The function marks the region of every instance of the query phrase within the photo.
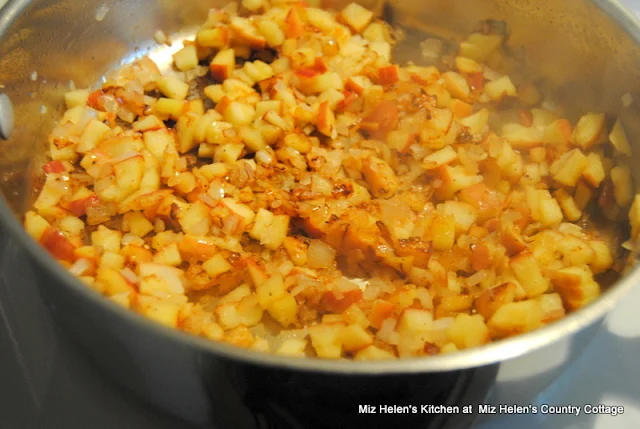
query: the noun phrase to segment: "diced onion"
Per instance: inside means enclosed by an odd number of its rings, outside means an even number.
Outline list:
[[[475,273],[467,278],[467,285],[470,286],[474,286],[478,284],[485,279],[486,279],[487,275],[486,271],[482,270]]]
[[[334,248],[320,240],[312,240],[307,250],[308,256],[308,265],[312,268],[328,268],[332,266],[335,260],[336,252]]]
[[[120,273],[125,279],[128,283],[133,284],[138,284],[140,280],[132,270],[128,268],[125,268],[120,271]]]
[[[76,260],[72,266],[68,270],[71,274],[76,276],[80,276],[84,275],[91,266],[91,262],[87,259],[83,258]]]

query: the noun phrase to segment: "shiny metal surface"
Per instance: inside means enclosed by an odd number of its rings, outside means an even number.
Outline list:
[[[103,299],[69,275],[25,234],[18,219],[31,198],[29,179],[44,156],[46,134],[61,111],[62,97],[72,79],[78,87],[94,84],[108,70],[151,49],[153,33],[160,27],[168,34],[195,26],[205,18],[207,9],[220,3],[215,1],[140,0],[135,2],[88,0],[80,2],[73,0],[11,0],[0,15],[0,82],[15,104],[16,116],[15,132],[7,142],[0,142],[0,185],[4,198],[0,200],[0,217],[7,229],[28,252],[36,263],[53,281],[64,285],[60,290],[85,308],[79,316],[97,326],[107,318],[144,331],[150,338],[172,342],[182,348],[192,347],[200,355],[213,355],[263,366],[280,367],[292,370],[354,374],[406,373],[456,370],[490,364],[525,354],[585,328],[603,317],[632,286],[640,282],[640,270],[634,268],[596,303],[552,325],[531,333],[475,349],[444,356],[390,362],[360,363],[301,360],[255,353],[189,336],[160,326]],[[527,62],[525,73],[546,83],[558,98],[581,111],[591,109],[604,110],[620,116],[633,143],[640,137],[638,102],[624,109],[620,97],[628,92],[640,101],[640,23],[614,0],[513,0],[499,1],[429,0],[422,2],[391,2],[387,7],[393,22],[418,26],[427,31],[454,36],[470,32],[479,20],[490,18],[508,21],[510,31],[509,46]],[[104,4],[110,9],[102,21],[96,21],[96,10]],[[327,1],[331,7],[341,7],[342,1]],[[34,71],[38,76],[35,81],[29,78]],[[361,2],[371,7],[374,2]]]
[[[6,94],[0,94],[0,137],[6,140],[10,138],[13,132],[15,120],[15,116],[12,102]]]

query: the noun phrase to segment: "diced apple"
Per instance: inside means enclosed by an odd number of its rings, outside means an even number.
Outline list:
[[[609,135],[609,140],[616,150],[625,155],[631,156],[632,152],[630,144],[620,120],[617,120],[614,125],[610,134]]]
[[[502,126],[501,135],[508,140],[512,147],[516,149],[529,149],[543,144],[544,136],[542,130],[536,127],[526,127],[520,124],[512,123],[507,123]]]
[[[185,106],[184,100],[173,99],[167,98],[160,98],[155,106],[154,111],[157,115],[163,118],[170,118],[176,120],[180,117]]]
[[[113,167],[117,185],[127,196],[138,189],[139,189],[145,169],[145,164],[144,157],[140,155],[137,155],[127,159],[116,163]]]
[[[471,91],[469,85],[467,81],[463,76],[458,73],[454,72],[445,72],[442,76],[444,80],[447,91],[454,97],[458,98],[464,101],[468,99],[470,95]]]
[[[65,104],[67,109],[71,109],[78,106],[85,106],[89,97],[90,93],[88,89],[77,89],[64,94]]]
[[[291,338],[284,341],[280,346],[275,352],[276,355],[284,356],[297,357],[305,357],[305,350],[308,344],[306,340],[302,339],[295,338]]]
[[[229,143],[227,144],[223,144],[217,147],[215,150],[214,158],[215,162],[221,162],[232,163],[241,157],[240,156],[244,149],[244,145],[235,143]]]
[[[154,226],[141,212],[135,211],[130,211],[132,212],[125,213],[123,219],[123,227],[124,227],[133,234],[139,237],[145,237],[149,233],[154,230]]]
[[[182,49],[173,55],[173,59],[176,66],[180,71],[186,71],[190,70],[194,68],[198,65],[198,58],[196,45],[191,44],[186,46]]]
[[[171,99],[180,100],[185,100],[188,94],[189,89],[189,85],[185,82],[178,78],[174,76],[166,76],[157,80],[157,85],[159,90],[167,97]]]
[[[616,203],[621,207],[627,207],[633,201],[633,182],[630,169],[625,165],[620,165],[611,169],[610,176],[613,183],[613,192]]]
[[[79,142],[75,150],[79,153],[85,153],[95,148],[105,135],[111,130],[109,126],[96,119],[92,119],[87,124],[83,132]]]
[[[378,299],[373,302],[373,305],[371,311],[369,315],[369,321],[374,328],[380,329],[383,321],[388,318],[391,317],[396,307],[396,305],[387,301]]]
[[[549,284],[547,280],[543,275],[532,253],[526,252],[522,252],[514,257],[512,257],[509,263],[517,278],[524,288],[528,297],[533,298],[547,291],[549,287]]]
[[[544,294],[540,296],[536,299],[538,301],[542,311],[542,323],[549,323],[555,320],[562,318],[565,314],[565,310],[563,304],[562,299],[560,295],[556,293],[549,294]]]
[[[458,120],[460,124],[468,128],[469,132],[472,134],[480,134],[484,133],[487,127],[488,122],[489,118],[489,111],[484,108],[477,112],[469,115],[468,116]]]
[[[251,21],[246,18],[240,17],[232,17],[230,23],[230,27],[233,32],[233,39],[238,41],[240,44],[247,45],[253,49],[263,49],[266,45],[266,40],[253,25]]]
[[[334,139],[337,135],[335,124],[335,116],[328,103],[329,102],[324,101],[320,106],[318,111],[317,124],[318,131],[323,134]]]
[[[345,324],[337,324],[320,324],[309,327],[309,334],[312,346],[316,352],[317,356],[323,358],[332,358],[336,359],[341,357],[342,353],[342,345],[340,339],[340,335]]]
[[[600,288],[597,282],[594,281],[590,272],[586,268],[578,267],[569,267],[551,272],[551,280],[558,293],[561,295],[566,306],[571,310],[575,310],[585,306],[596,299],[600,294]]]
[[[225,26],[220,26],[212,28],[203,28],[199,30],[196,36],[196,41],[199,46],[210,48],[215,48],[219,49],[227,47],[230,41],[230,35],[229,29]]]
[[[375,346],[371,345],[357,352],[354,358],[357,361],[367,361],[390,360],[395,359],[395,355],[387,351]]]
[[[582,216],[582,212],[576,204],[574,199],[572,195],[567,192],[565,188],[560,188],[554,195],[563,212],[565,216],[569,221],[574,222],[578,220]]]
[[[433,221],[432,228],[431,228],[434,234],[432,243],[435,250],[445,251],[450,250],[455,242],[455,236],[456,226],[454,216],[446,215],[437,215]]]
[[[346,7],[345,7],[339,15],[342,21],[350,27],[357,33],[362,32],[369,24],[372,20],[374,16],[374,13],[356,3],[351,3]]]
[[[61,261],[74,262],[75,260],[75,251],[76,247],[62,232],[57,229],[52,227],[48,227],[43,231],[39,241],[42,246],[55,258]],[[32,231],[37,234],[37,229],[44,225],[35,225],[36,231]]]
[[[505,97],[516,97],[517,95],[515,86],[512,82],[508,76],[503,76],[499,78],[485,84],[484,89],[485,93],[494,101],[501,101]]]
[[[48,228],[50,228],[50,224],[42,217],[32,211],[26,212],[24,225],[27,232],[31,237],[37,241],[40,241],[43,235]]]
[[[389,101],[383,101],[374,107],[370,113],[365,117],[361,123],[360,128],[372,134],[371,135],[375,138],[384,136],[391,130],[396,129],[398,122],[399,112],[395,104]],[[452,120],[452,115],[449,113],[447,130]]]
[[[542,139],[545,144],[556,145],[565,145],[569,143],[572,133],[572,127],[569,121],[565,119],[558,119],[545,126],[544,125]]]
[[[464,202],[456,201],[445,201],[444,203],[437,205],[438,212],[441,213],[445,216],[452,216],[455,222],[456,232],[461,233],[467,232],[471,226],[475,223],[477,216],[476,209],[472,206]]]
[[[270,308],[273,303],[279,298],[283,296],[286,292],[283,278],[281,274],[275,274],[267,278],[265,274],[255,265],[250,265],[249,267],[251,276],[255,286],[260,306],[265,309]]]
[[[470,315],[462,313],[456,316],[452,325],[447,329],[447,333],[451,341],[456,345],[458,349],[464,349],[473,347],[477,347],[490,341],[490,333],[481,315]]]
[[[164,300],[154,297],[139,295],[135,301],[135,309],[142,314],[151,319],[167,326],[175,328],[178,324],[178,318],[181,305],[170,300]]]
[[[231,264],[226,260],[222,254],[218,253],[203,263],[202,267],[207,273],[210,277],[214,278],[231,270],[232,268]]]
[[[146,148],[158,159],[162,159],[167,148],[175,144],[174,136],[168,129],[159,129],[157,130],[147,131],[143,133],[143,140]]]
[[[449,164],[457,160],[458,156],[456,151],[450,146],[447,146],[429,155],[424,158],[422,166],[427,170],[429,170],[440,167],[440,166]]]
[[[363,293],[359,288],[355,287],[353,289],[336,292],[332,290],[325,292],[322,296],[320,303],[320,307],[325,311],[333,313],[342,313],[353,304],[358,302],[362,299]]]
[[[354,324],[342,328],[340,335],[340,341],[342,344],[345,351],[351,352],[355,352],[373,344],[373,337],[371,333],[363,327]]]
[[[289,11],[285,19],[285,34],[287,39],[295,39],[301,36],[304,32],[304,25],[296,7],[292,7]]]
[[[468,313],[471,309],[473,305],[473,297],[469,294],[443,296],[440,301],[436,306],[435,318],[438,319],[445,317],[455,316],[459,313]]]
[[[551,165],[550,171],[554,180],[566,186],[572,187],[576,185],[588,164],[587,158],[580,149],[576,148],[566,153]]]
[[[347,80],[345,84],[345,89],[349,91],[353,92],[359,95],[362,95],[366,89],[374,85],[369,78],[365,76],[350,76]]]
[[[508,303],[498,308],[487,324],[488,327],[494,337],[504,337],[524,333],[535,329],[541,326],[543,318],[543,314],[539,301],[530,299],[530,300]]]
[[[235,126],[239,126],[248,125],[252,123],[255,117],[255,110],[253,106],[241,102],[233,101],[224,110],[224,116],[225,120]]]
[[[257,26],[259,32],[265,39],[268,45],[272,47],[279,47],[284,43],[285,39],[285,34],[279,26],[275,22],[268,20],[261,20]]]
[[[172,243],[159,251],[155,254],[153,258],[153,262],[156,263],[176,267],[182,263],[182,259],[176,243]]]
[[[406,308],[402,313],[396,325],[396,330],[400,335],[409,336],[419,335],[432,329],[433,319],[433,312],[424,309],[410,308]]]
[[[216,80],[221,82],[228,78],[231,74],[234,69],[236,64],[235,57],[235,53],[233,49],[224,49],[220,50],[212,60],[210,64],[210,69],[212,77]]]
[[[517,287],[512,283],[506,283],[483,291],[476,299],[474,303],[476,310],[488,321],[499,308],[504,305],[512,302],[515,300]]]
[[[164,123],[155,115],[144,116],[140,117],[137,121],[132,124],[133,129],[140,132],[144,132],[148,131],[157,130],[165,127]]]
[[[590,247],[594,250],[594,257],[590,265],[593,273],[598,274],[607,270],[612,266],[613,262],[613,256],[611,250],[607,244],[602,240],[590,240],[589,243]]]
[[[297,321],[298,306],[294,297],[286,291],[283,295],[278,297],[270,304],[267,310],[270,316],[279,323],[282,327],[286,328],[292,325],[295,325]]]
[[[370,193],[379,198],[390,198],[396,193],[399,183],[394,171],[384,160],[376,157],[368,157],[363,163],[362,172],[369,186]]]
[[[628,214],[630,222],[631,228],[631,238],[636,239],[640,233],[640,194],[636,194],[634,198]]]
[[[595,252],[586,241],[571,234],[567,234],[563,239],[556,243],[556,251],[562,255],[565,263],[572,266],[586,265],[591,264],[595,256]]]
[[[601,113],[587,113],[580,118],[573,131],[572,137],[571,139],[574,144],[583,148],[587,148],[599,142],[600,138],[605,126],[605,115]]]
[[[307,20],[310,25],[319,29],[326,33],[329,33],[337,27],[337,23],[333,15],[328,11],[322,9],[316,8],[306,8],[306,14]]]
[[[290,217],[286,215],[275,215],[272,220],[268,231],[263,234],[261,240],[262,244],[269,249],[275,250],[281,246],[288,233]]]
[[[584,169],[582,174],[584,178],[589,184],[596,189],[605,178],[605,173],[601,158],[598,154],[591,152],[587,157],[587,164]]]
[[[478,61],[483,62],[502,45],[504,36],[497,34],[493,34],[473,33],[465,41],[460,44],[460,55]]]

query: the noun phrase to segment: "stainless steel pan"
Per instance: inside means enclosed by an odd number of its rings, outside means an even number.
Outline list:
[[[213,0],[139,0],[135,1],[91,0],[10,0],[0,13],[0,89],[13,102],[16,123],[10,139],[0,142],[0,219],[3,231],[19,243],[37,275],[38,285],[55,317],[101,368],[120,383],[154,403],[197,424],[217,423],[221,427],[259,427],[261,418],[300,428],[313,420],[314,427],[333,427],[328,417],[320,420],[317,413],[325,411],[337,418],[354,418],[351,424],[359,425],[362,418],[353,407],[358,403],[399,402],[411,400],[406,391],[416,385],[429,388],[422,401],[433,403],[460,403],[463,387],[476,382],[488,383],[497,363],[530,353],[581,332],[600,321],[623,295],[640,281],[640,270],[632,269],[595,303],[543,329],[476,349],[429,358],[369,363],[337,361],[302,360],[261,354],[198,338],[159,326],[102,298],[65,272],[47,253],[24,232],[19,219],[31,200],[32,178],[45,156],[46,135],[61,112],[63,93],[69,89],[71,79],[78,87],[94,85],[108,69],[158,48],[152,37],[157,29],[189,37],[205,17],[207,9],[225,3]],[[384,5],[365,0],[360,3],[384,12],[395,23],[441,34],[466,34],[482,19],[506,20],[509,27],[509,45],[529,65],[524,72],[545,82],[557,98],[583,111],[591,109],[604,110],[620,117],[633,143],[640,139],[640,23],[614,0],[450,0],[396,1]],[[620,97],[629,92],[637,101],[625,108]],[[327,6],[339,8],[348,2],[327,0]],[[418,49],[417,45],[404,42],[402,50]],[[445,424],[440,417],[432,421],[434,426]],[[7,127],[0,112],[0,130]],[[169,53],[157,51],[157,59]],[[488,374],[485,379],[469,375]],[[483,402],[482,394],[472,401]]]

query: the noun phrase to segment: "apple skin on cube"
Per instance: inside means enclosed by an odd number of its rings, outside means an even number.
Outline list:
[[[333,112],[330,108],[329,104],[325,101],[320,105],[317,118],[317,127],[319,132],[329,137],[335,138],[337,134],[335,126],[336,120]]]
[[[233,49],[224,49],[219,51],[213,59],[210,64],[210,69],[211,75],[213,79],[221,82],[228,78],[231,74],[234,69],[236,64],[235,57],[235,53]]]

